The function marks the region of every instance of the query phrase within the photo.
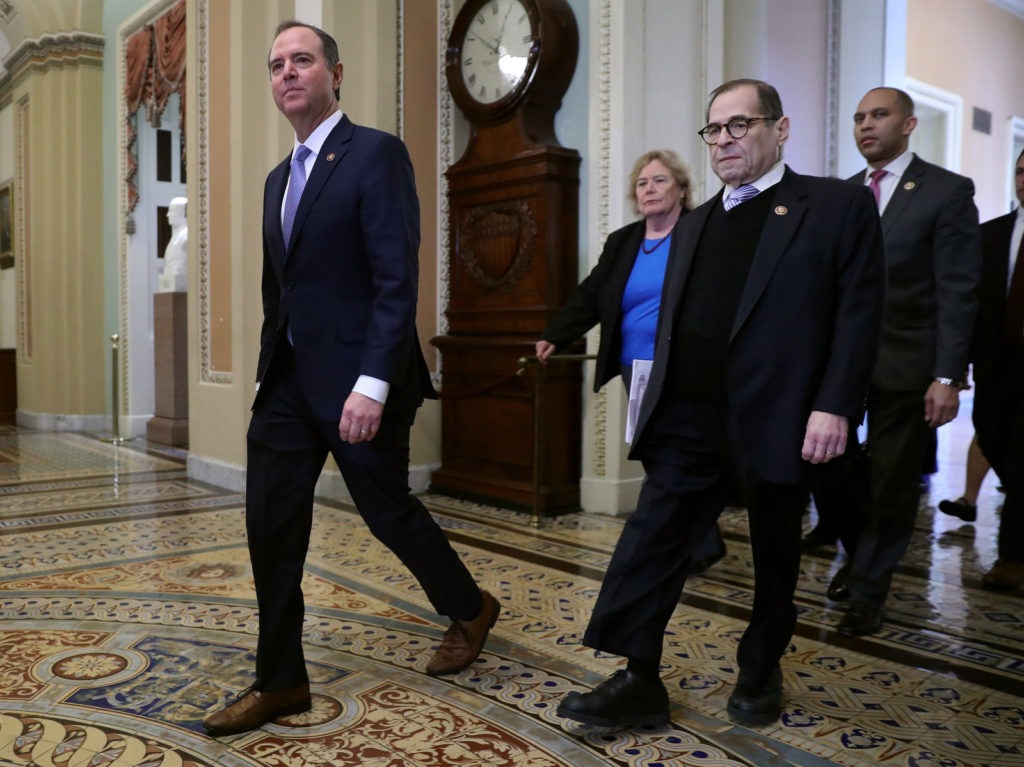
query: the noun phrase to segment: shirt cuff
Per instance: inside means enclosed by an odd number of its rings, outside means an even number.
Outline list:
[[[355,384],[352,391],[368,397],[382,404],[385,404],[389,391],[389,383],[379,379],[366,375],[360,375]]]

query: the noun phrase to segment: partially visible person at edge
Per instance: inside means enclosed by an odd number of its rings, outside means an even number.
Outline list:
[[[276,105],[295,129],[294,151],[268,175],[264,194],[262,287],[264,314],[257,374],[258,387],[247,437],[246,527],[259,613],[255,681],[237,700],[203,720],[208,733],[222,735],[252,730],[279,716],[303,712],[311,707],[310,686],[302,648],[304,608],[301,581],[312,525],[314,488],[329,453],[334,457],[358,512],[371,530],[414,575],[436,612],[451,619],[451,625],[424,671],[432,676],[457,672],[474,662],[500,612],[496,599],[479,587],[430,514],[408,487],[409,433],[422,399],[434,396],[415,326],[418,275],[419,213],[412,166],[404,143],[390,134],[353,124],[338,108],[343,71],[335,39],[313,26],[290,20],[279,25],[268,59],[271,91]]]
[[[562,310],[549,322],[536,346],[536,357],[544,364],[555,351],[575,341],[596,325],[600,324],[600,337],[594,382],[594,392],[620,373],[628,394],[630,388],[633,360],[653,360],[654,343],[667,263],[672,242],[672,231],[681,215],[692,208],[692,184],[688,170],[676,153],[669,150],[650,150],[637,158],[630,176],[630,196],[634,211],[641,219],[612,232],[607,238],[597,265],[577,287]],[[716,525],[694,555],[689,573],[702,572],[725,554],[725,544]]]
[[[957,417],[960,389],[967,374],[981,268],[979,227],[972,180],[920,159],[909,149],[910,137],[918,123],[910,96],[897,88],[879,87],[866,91],[853,114],[853,137],[868,166],[849,180],[872,190],[881,219],[887,275],[887,292],[883,328],[867,394],[867,472],[846,475],[847,485],[832,489],[840,497],[858,496],[867,500],[859,514],[866,522],[847,562],[829,585],[830,596],[849,600],[837,629],[846,636],[865,636],[880,629],[894,574],[911,541],[919,508],[922,467],[933,448],[934,432]],[[821,515],[849,512],[818,505]]]
[[[982,275],[980,290],[980,306],[972,350],[975,390],[973,413],[978,445],[1002,483],[1005,496],[1000,517],[997,543],[998,559],[982,579],[982,587],[992,590],[1015,590],[1024,586],[1024,155],[1023,151],[1017,158],[1015,168],[1015,188],[1019,207],[1014,211],[981,224]]]
[[[636,511],[627,519],[606,574],[582,643],[599,651],[625,657],[628,663],[591,692],[570,692],[557,707],[561,716],[596,726],[663,725],[670,717],[668,694],[659,674],[665,630],[686,580],[688,560],[736,491],[747,506],[755,583],[751,619],[737,649],[738,679],[726,706],[730,716],[744,724],[767,723],[781,716],[783,681],[781,663],[796,624],[795,589],[799,573],[808,466],[826,463],[845,451],[851,424],[859,423],[881,324],[885,285],[881,230],[872,195],[865,188],[839,180],[798,175],[783,164],[782,151],[791,129],[777,90],[767,82],[745,79],[726,82],[711,94],[702,137],[709,146],[711,165],[725,187],[676,223],[651,372],[630,455],[643,461],[646,474]]]

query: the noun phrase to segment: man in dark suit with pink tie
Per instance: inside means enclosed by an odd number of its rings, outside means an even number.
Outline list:
[[[866,92],[854,113],[854,138],[869,167],[849,180],[873,188],[881,216],[887,272],[887,295],[880,347],[867,394],[867,469],[869,493],[865,525],[850,562],[836,578],[845,578],[845,589],[834,581],[828,592],[849,598],[849,606],[837,629],[852,637],[878,631],[884,619],[884,606],[896,568],[908,548],[918,511],[920,474],[931,432],[957,417],[960,389],[966,374],[977,307],[977,289],[980,273],[978,218],[972,180],[922,160],[909,150],[910,136],[917,124],[912,98],[900,89],[881,87]]]
[[[262,292],[264,312],[255,399],[247,439],[246,527],[259,611],[259,635],[254,683],[237,700],[203,721],[208,732],[219,735],[248,731],[279,716],[310,709],[310,688],[302,649],[303,599],[300,586],[312,523],[314,488],[328,455],[333,455],[356,507],[370,529],[416,577],[437,613],[451,619],[451,626],[424,671],[431,675],[454,673],[468,666],[478,655],[500,611],[496,599],[480,590],[430,514],[408,488],[409,432],[423,397],[435,397],[415,328],[418,281],[419,211],[411,163],[404,144],[391,134],[355,125],[338,108],[343,69],[335,40],[322,30],[297,21],[280,24],[267,61],[274,101],[296,131],[294,152],[269,174],[264,191]]]

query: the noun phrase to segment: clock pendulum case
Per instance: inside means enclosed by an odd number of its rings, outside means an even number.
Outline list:
[[[431,339],[442,355],[442,464],[432,477],[433,490],[527,507],[541,513],[575,510],[579,503],[582,374],[579,363],[549,363],[544,372],[541,397],[535,396],[535,371],[517,378],[517,359],[534,353],[534,346],[548,320],[563,306],[578,279],[579,153],[558,144],[553,121],[575,70],[579,44],[576,22],[566,0],[467,0],[455,19],[447,45],[446,74],[451,96],[470,124],[466,152],[446,171],[449,187],[449,269],[448,334]]]

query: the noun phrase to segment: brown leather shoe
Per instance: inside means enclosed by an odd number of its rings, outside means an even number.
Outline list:
[[[479,615],[471,621],[454,620],[445,635],[437,651],[426,667],[426,673],[432,677],[457,672],[469,666],[480,654],[489,632],[496,622],[501,608],[496,599],[487,592],[483,590],[483,606]]]
[[[1018,562],[999,558],[994,565],[982,578],[982,587],[988,590],[1003,591],[1013,590],[1024,586],[1024,562]]]
[[[265,723],[279,717],[308,711],[311,707],[310,689],[308,682],[289,688],[267,692],[262,692],[250,688],[240,693],[236,701],[204,719],[203,726],[212,735],[226,735],[240,733],[256,729]]]

